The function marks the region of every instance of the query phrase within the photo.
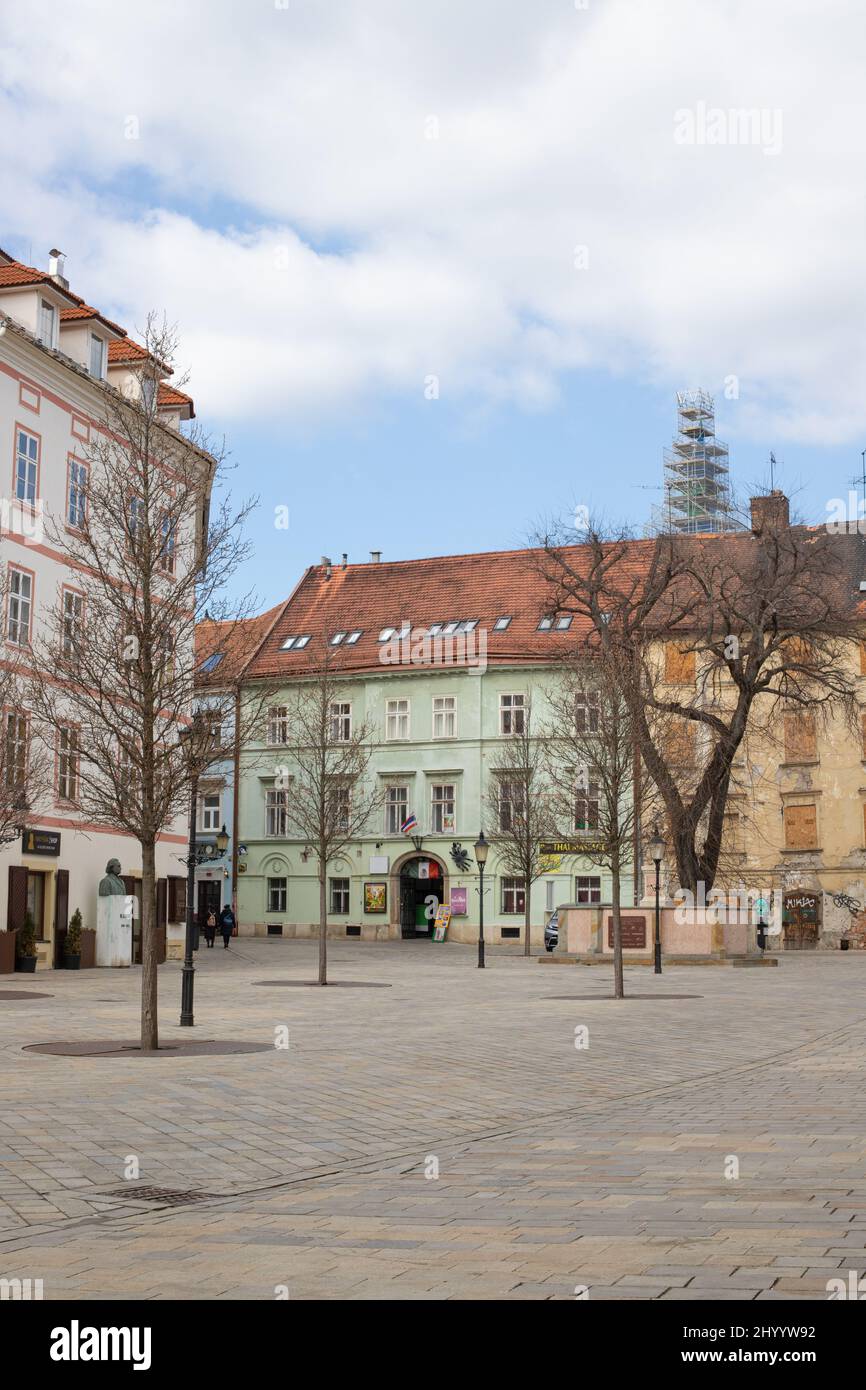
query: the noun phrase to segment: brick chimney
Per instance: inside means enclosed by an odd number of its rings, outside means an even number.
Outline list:
[[[752,532],[757,535],[768,528],[778,531],[786,528],[790,525],[789,500],[781,490],[775,489],[765,495],[750,498]]]

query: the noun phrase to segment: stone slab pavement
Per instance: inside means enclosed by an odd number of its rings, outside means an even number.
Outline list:
[[[229,952],[203,952],[197,957],[195,1038],[282,1042],[267,1052],[222,1057],[68,1058],[25,1052],[27,1043],[135,1037],[139,971],[40,972],[31,980],[8,976],[6,986],[53,997],[0,1003],[0,1278],[42,1278],[45,1298],[634,1299],[825,1299],[828,1280],[866,1267],[866,953],[785,956],[778,970],[735,971],[728,967],[626,968],[627,1001],[612,1001],[607,968],[544,967],[505,948],[488,952],[488,970],[477,971],[473,949],[454,943],[332,943],[332,978],[389,985],[386,990],[259,987],[257,980],[310,980],[316,959],[313,942],[239,939]],[[180,967],[170,962],[160,969],[162,1040],[189,1040],[191,1030],[178,1028]],[[141,1188],[166,1189],[203,1198],[187,1206],[144,1200]]]

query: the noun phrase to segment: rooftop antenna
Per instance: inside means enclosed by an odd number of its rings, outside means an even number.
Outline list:
[[[777,463],[774,452],[770,451],[769,459],[770,469],[770,486],[771,492],[775,490],[775,470]]]
[[[850,480],[852,485],[858,485],[862,486],[863,492],[863,515],[866,516],[866,448],[861,453],[861,475]]]

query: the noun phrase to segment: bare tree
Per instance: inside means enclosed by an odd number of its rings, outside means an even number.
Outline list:
[[[584,855],[598,865],[608,868],[611,875],[615,998],[624,998],[621,903],[621,880],[623,872],[633,865],[637,802],[635,796],[635,742],[631,716],[616,676],[598,650],[592,658],[583,654],[569,659],[556,686],[550,693],[551,718],[548,730],[551,780],[556,788],[561,815],[575,831],[588,837]]]
[[[329,865],[338,860],[383,805],[383,791],[366,780],[375,743],[373,722],[354,720],[350,687],[342,677],[331,652],[326,646],[323,660],[292,688],[285,710],[286,736],[279,753],[283,763],[276,771],[275,788],[282,798],[276,812],[281,816],[283,832],[303,839],[316,858],[318,867],[319,903],[318,985],[327,986],[327,881]]]
[[[142,873],[141,929],[142,949],[141,1047],[148,1051],[158,1047],[155,853],[158,839],[186,809],[190,783],[214,758],[212,737],[180,739],[180,731],[188,725],[196,694],[195,628],[204,613],[223,624],[224,642],[230,643],[230,629],[248,616],[249,599],[231,606],[224,596],[226,584],[249,551],[240,536],[251,502],[234,511],[229,494],[212,507],[212,489],[226,462],[196,429],[182,436],[160,417],[159,380],[167,374],[176,344],[174,331],[150,316],[144,335],[141,364],[126,393],[106,387],[104,416],[83,455],[86,471],[75,494],[67,499],[67,514],[46,518],[46,533],[74,574],[74,582],[48,616],[38,648],[29,698],[43,735],[57,750],[62,796],[90,822],[129,833],[140,845]],[[214,726],[223,716],[212,707],[209,715]]]
[[[24,620],[18,596],[10,593],[7,577],[0,574],[0,613],[5,624],[4,658],[0,664],[0,710],[3,714],[0,732],[0,846],[11,843],[18,835],[28,817],[38,815],[49,785],[51,759],[43,741],[34,735],[32,720],[28,719],[26,694],[32,660],[29,607],[26,619],[26,634],[22,627]]]
[[[552,787],[548,777],[548,761],[546,739],[540,730],[533,730],[531,700],[527,699],[521,715],[519,710],[513,716],[515,723],[511,736],[498,747],[490,763],[487,799],[494,830],[490,840],[497,850],[500,867],[508,875],[522,880],[524,885],[524,955],[531,955],[531,886],[546,872],[546,857],[542,851],[542,842],[555,836],[557,827],[553,808]]]
[[[857,538],[789,524],[786,498],[774,492],[757,502],[755,530],[721,536],[670,536],[639,542],[623,532],[611,535],[591,524],[579,545],[566,545],[562,535],[544,538],[538,563],[549,584],[551,607],[578,615],[591,647],[602,655],[627,706],[642,761],[661,799],[667,817],[681,887],[697,893],[699,883],[711,889],[718,869],[734,761],[748,730],[770,730],[787,711],[820,720],[842,715],[854,724],[856,680],[851,658],[855,595],[858,591]]]

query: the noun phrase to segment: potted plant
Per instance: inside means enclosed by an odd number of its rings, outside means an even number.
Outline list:
[[[81,958],[81,946],[82,918],[80,909],[76,909],[70,921],[63,943],[63,965],[66,970],[80,970]]]
[[[35,933],[35,927],[32,916],[29,911],[25,915],[23,926],[16,932],[16,971],[27,973],[35,973],[38,951]]]

